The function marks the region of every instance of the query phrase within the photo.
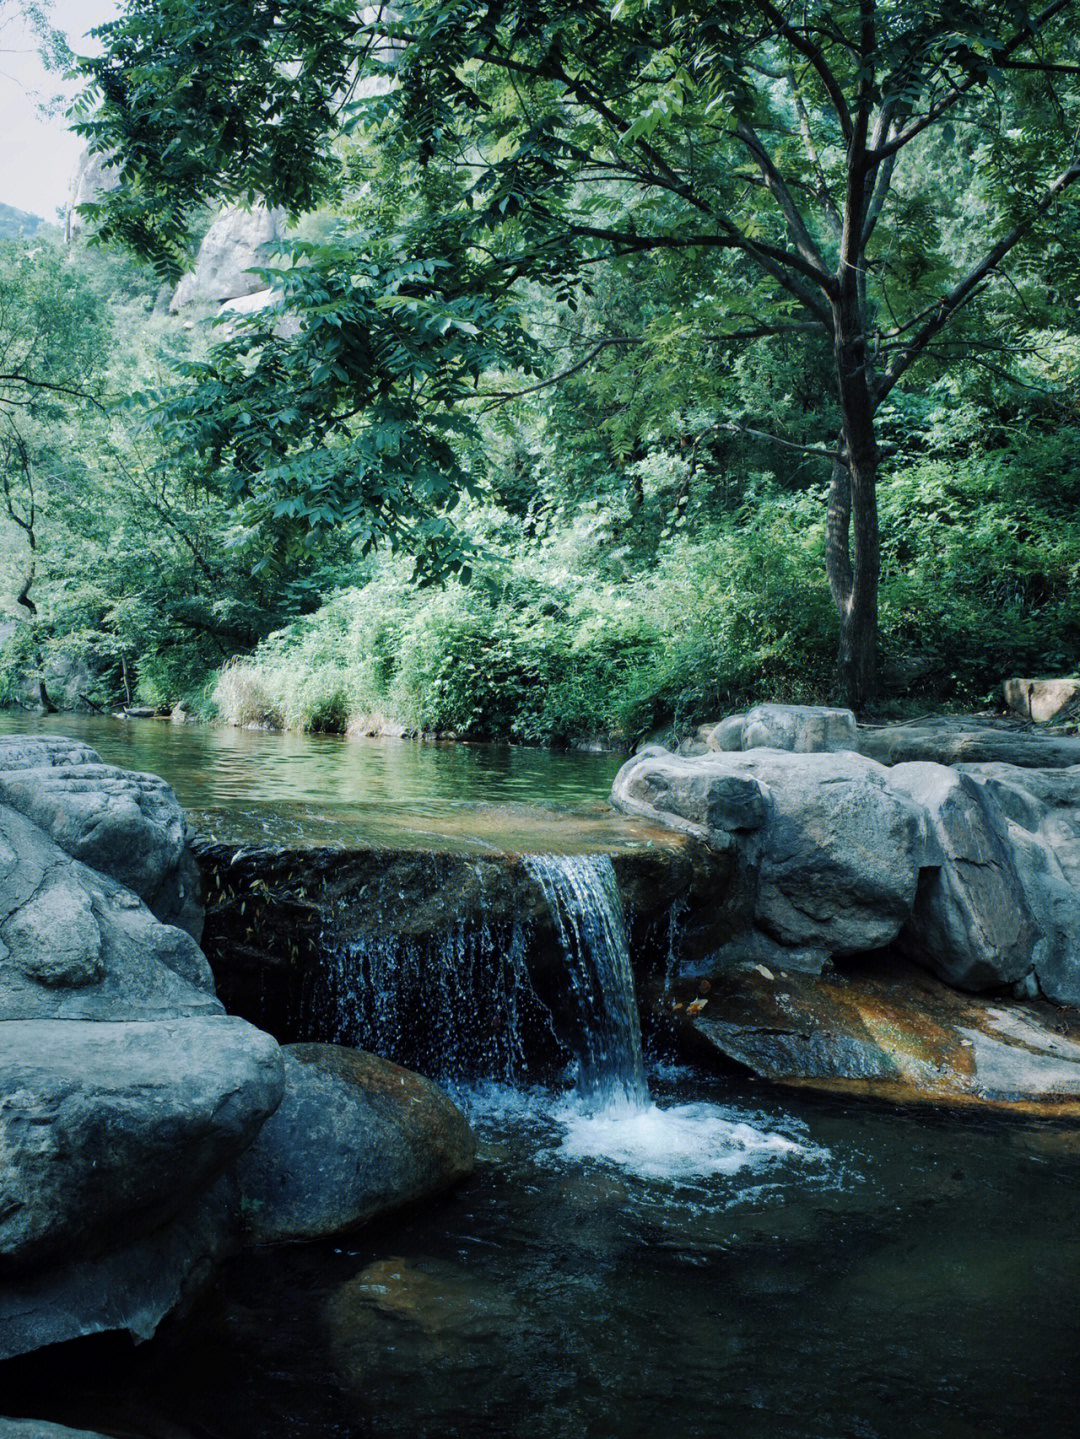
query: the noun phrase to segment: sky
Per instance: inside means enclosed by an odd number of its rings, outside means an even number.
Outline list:
[[[0,202],[55,221],[57,209],[64,207],[84,142],[70,132],[62,112],[47,118],[40,113],[39,102],[60,94],[70,97],[78,89],[42,68],[33,37],[17,15],[17,0],[0,0]],[[52,0],[52,24],[66,32],[75,53],[89,53],[93,45],[86,37],[88,31],[113,17],[119,8],[118,0]]]

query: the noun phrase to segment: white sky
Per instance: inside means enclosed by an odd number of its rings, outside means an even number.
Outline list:
[[[38,101],[59,94],[72,96],[78,88],[65,83],[62,76],[45,71],[38,58],[34,39],[16,16],[0,23],[0,202],[54,221],[58,206],[63,208],[84,142],[69,131],[63,113],[46,119],[38,112]],[[119,0],[53,0],[52,23],[65,32],[75,53],[89,53],[92,44],[85,38],[88,31],[113,17],[120,7]],[[15,7],[0,0],[0,16],[11,15]]]

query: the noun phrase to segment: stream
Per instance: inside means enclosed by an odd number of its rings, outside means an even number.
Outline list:
[[[0,715],[0,729],[35,728],[85,737],[108,761],[163,774],[203,823],[322,844],[327,834],[432,837],[451,847],[512,844],[548,897],[584,1040],[564,1084],[549,1088],[481,1079],[445,1081],[480,1136],[477,1172],[454,1191],[364,1228],[348,1240],[251,1253],[232,1262],[188,1317],[140,1347],[110,1336],[38,1356],[5,1383],[5,1407],[123,1439],[517,1439],[903,1439],[1038,1439],[1079,1434],[1080,1135],[1074,1126],[959,1109],[907,1108],[782,1090],[738,1074],[697,1072],[642,1042],[619,898],[606,848],[653,841],[602,810],[617,758],[328,740],[61,716],[43,723]],[[575,835],[562,854],[541,842],[562,824]],[[366,957],[368,985],[385,986],[374,959]]]

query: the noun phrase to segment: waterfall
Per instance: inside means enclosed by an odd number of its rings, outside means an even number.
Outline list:
[[[640,1024],[627,941],[625,921],[611,858],[597,855],[525,855],[524,864],[543,891],[557,929],[577,1005],[580,1033],[578,1088],[582,1098],[600,1109],[622,1101],[640,1107],[649,1103],[644,1072]]]

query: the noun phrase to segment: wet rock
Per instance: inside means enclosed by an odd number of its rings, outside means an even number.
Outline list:
[[[105,1439],[102,1435],[83,1430],[76,1430],[43,1421],[31,1419],[10,1419],[0,1418],[0,1439]]]
[[[681,980],[660,1003],[691,1038],[766,1079],[821,1089],[901,1100],[974,1103],[1056,1114],[1080,1115],[1080,1018],[1045,1005],[985,1000],[959,994],[899,956],[861,962],[844,974],[804,975],[749,968],[714,973],[706,1005],[691,1013],[698,985]]]
[[[112,878],[138,895],[161,921],[186,929],[197,940],[201,931],[202,915],[198,866],[187,846],[186,820],[171,786],[154,775],[133,773],[103,764],[85,746],[72,746],[66,754],[55,743],[36,741],[9,748],[0,740],[0,801],[18,810],[52,838],[68,854]],[[35,767],[32,743],[41,745],[42,762]],[[11,769],[6,764],[11,756],[17,761]]]
[[[0,1022],[0,1267],[38,1265],[76,1253],[81,1259],[115,1242],[161,1226],[217,1178],[227,1163],[243,1150],[282,1099],[283,1063],[276,1042],[240,1020],[224,1016],[153,1022],[76,1023],[52,1020]]]
[[[1075,717],[1080,711],[1080,677],[1050,679],[1008,679],[1003,684],[1004,700],[1011,710],[1036,723],[1049,723]]]
[[[75,1257],[42,1269],[4,1273],[0,1289],[0,1361],[53,1345],[102,1332],[127,1331],[135,1340],[149,1340],[164,1317],[184,1307],[206,1287],[221,1262],[235,1252],[240,1218],[235,1181],[226,1176],[164,1227],[134,1239],[118,1233],[115,1248],[88,1258]]]
[[[473,1170],[477,1143],[463,1115],[436,1084],[377,1056],[331,1045],[303,1044],[285,1048],[286,1097],[238,1165],[248,1240],[255,1245],[321,1237],[348,1231],[374,1216],[442,1190]]]
[[[1018,721],[972,716],[946,716],[923,720],[917,723],[858,729],[858,751],[886,765],[920,761],[947,764],[1001,762],[1027,768],[1054,768],[1080,764],[1080,738],[1064,737],[1035,733]]]
[[[753,707],[744,715],[729,716],[701,737],[709,750],[732,751],[771,748],[800,753],[819,752],[837,752],[857,749],[857,729],[854,715],[850,710],[811,706],[764,704]]]

